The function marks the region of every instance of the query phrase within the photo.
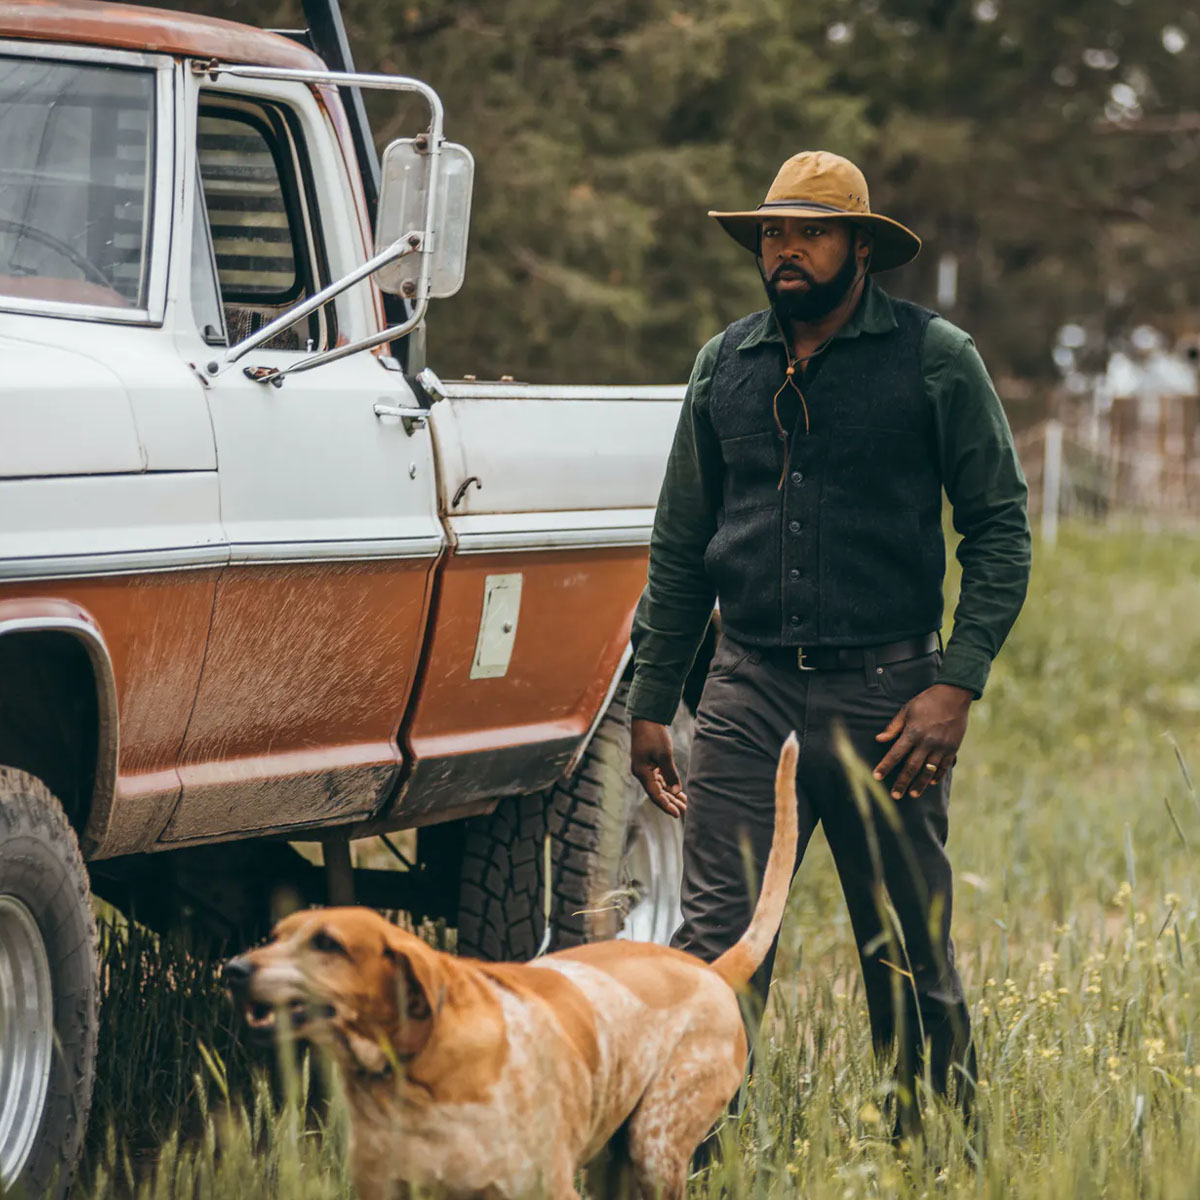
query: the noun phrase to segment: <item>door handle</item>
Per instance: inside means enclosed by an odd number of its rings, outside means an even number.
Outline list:
[[[411,437],[415,429],[426,428],[428,413],[424,408],[405,408],[380,402],[375,404],[373,410],[377,417],[392,417],[399,418],[403,423],[406,433]]]

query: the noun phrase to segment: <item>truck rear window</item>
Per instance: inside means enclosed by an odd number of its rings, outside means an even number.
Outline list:
[[[0,296],[122,309],[145,309],[148,275],[154,132],[154,76],[151,71],[0,57]]]

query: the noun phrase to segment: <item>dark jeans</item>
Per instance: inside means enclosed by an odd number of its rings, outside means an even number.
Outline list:
[[[859,951],[874,1044],[880,1053],[896,1046],[901,1096],[913,1096],[912,1076],[927,1069],[934,1089],[945,1093],[952,1064],[961,1063],[973,1081],[976,1074],[969,1019],[950,939],[952,876],[945,850],[950,776],[918,798],[895,801],[900,827],[894,830],[872,798],[868,822],[863,821],[835,746],[835,729],[843,728],[853,750],[872,770],[888,747],[874,740],[903,703],[933,683],[940,659],[937,653],[891,664],[836,671],[800,671],[793,652],[750,649],[725,637],[718,648],[700,701],[686,787],[688,802],[684,831],[683,922],[672,944],[711,962],[741,935],[752,914],[746,845],[756,887],[762,874],[773,834],[774,776],[782,743],[793,728],[800,737],[798,865],[816,824],[821,821],[838,871]],[[752,983],[762,1011],[775,954],[775,943]],[[903,950],[881,909],[880,873],[903,933]],[[897,1117],[905,1129],[916,1124],[916,1108],[903,1099]],[[972,1087],[956,1070],[959,1099],[969,1111]],[[873,861],[871,833],[878,843]]]

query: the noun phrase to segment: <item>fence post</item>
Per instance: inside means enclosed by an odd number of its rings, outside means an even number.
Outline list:
[[[1060,420],[1051,418],[1045,422],[1045,432],[1041,526],[1041,538],[1044,546],[1053,547],[1056,543],[1062,483],[1063,428]]]

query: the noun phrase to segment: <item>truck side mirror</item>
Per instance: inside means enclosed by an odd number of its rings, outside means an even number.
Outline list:
[[[394,140],[382,154],[381,185],[375,236],[377,254],[410,231],[424,229],[426,197],[433,163],[439,173],[430,249],[394,260],[379,269],[375,278],[380,289],[387,292],[414,298],[423,254],[431,253],[429,298],[444,298],[454,295],[461,287],[465,273],[474,163],[471,153],[463,145],[443,142],[437,155],[430,154],[428,135]]]

